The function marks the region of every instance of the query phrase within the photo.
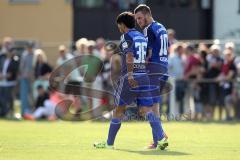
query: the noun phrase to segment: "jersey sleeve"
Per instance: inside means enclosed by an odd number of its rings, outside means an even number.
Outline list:
[[[127,34],[123,34],[121,38],[121,47],[124,54],[129,53],[129,52],[134,53],[134,47],[132,38]]]
[[[155,41],[156,37],[156,36],[153,31],[151,27],[150,26],[147,30],[148,45],[148,49],[152,49],[153,47],[153,42]]]

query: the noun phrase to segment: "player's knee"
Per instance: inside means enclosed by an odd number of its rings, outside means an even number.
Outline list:
[[[113,113],[113,117],[116,118],[122,118],[123,115],[125,110],[125,107],[119,107],[115,108],[115,109]]]
[[[159,111],[159,103],[154,103],[153,105],[153,109],[157,109],[156,110],[158,109]]]
[[[153,110],[149,107],[142,107],[141,106],[140,111],[141,116],[145,116],[147,113],[152,111]]]
[[[153,112],[157,115],[161,115],[160,114],[159,104],[157,103],[155,103],[152,108]]]
[[[139,115],[143,117],[144,115],[145,117],[145,115],[144,111],[140,109],[139,111]]]

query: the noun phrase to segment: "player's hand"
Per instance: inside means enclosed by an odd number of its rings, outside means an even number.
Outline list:
[[[128,82],[131,87],[134,88],[138,87],[138,82],[135,80],[134,80],[132,76],[129,76],[128,78]]]
[[[149,60],[147,58],[145,61],[146,66],[147,65],[149,64]]]

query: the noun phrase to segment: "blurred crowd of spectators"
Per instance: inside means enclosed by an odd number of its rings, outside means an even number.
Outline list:
[[[100,99],[81,96],[75,96],[57,92],[53,90],[49,90],[49,77],[54,68],[61,66],[66,62],[77,56],[84,55],[92,55],[99,58],[104,63],[101,73],[96,76],[96,81],[88,83],[82,83],[86,70],[80,68],[72,72],[67,78],[69,84],[102,90],[112,91],[112,85],[113,73],[118,73],[120,66],[120,57],[116,55],[110,50],[106,50],[106,42],[102,37],[95,40],[89,40],[85,38],[78,39],[75,44],[76,50],[68,50],[66,46],[62,45],[58,45],[58,55],[53,67],[48,62],[47,55],[43,49],[39,48],[35,48],[33,43],[28,44],[21,55],[16,54],[14,46],[14,40],[10,37],[5,37],[1,45],[0,56],[0,117],[20,117],[31,120],[46,118],[50,120],[56,120],[55,109],[55,105],[65,99],[72,99],[75,113],[87,110],[92,110],[91,116],[96,117],[100,111],[96,108],[101,105],[110,106],[112,100],[108,97],[104,96]],[[170,48],[169,49],[169,71],[170,79],[174,79],[174,85],[175,97],[166,96],[165,106],[169,115],[169,102],[172,97],[176,103],[174,107],[178,113],[183,114],[189,110],[192,99],[193,109],[193,118],[197,120],[205,119],[210,120],[214,120],[214,115],[218,115],[218,120],[225,120],[240,119],[240,62],[235,52],[235,44],[231,42],[226,43],[225,45],[200,43],[196,44],[187,43],[178,41],[175,37],[175,31],[169,28],[168,32]],[[98,62],[90,57],[86,61],[91,64],[92,72],[99,67]],[[16,115],[16,109],[14,103],[16,99],[20,99],[20,115]],[[68,69],[63,68],[63,72]],[[225,113],[223,117],[223,109]]]
[[[169,66],[169,75],[175,79],[175,93],[178,110],[181,115],[183,113],[186,106],[190,105],[189,100],[193,98],[194,119],[199,120],[203,119],[212,120],[214,115],[218,115],[219,120],[225,120],[240,119],[240,91],[239,89],[240,85],[239,81],[240,71],[240,62],[236,52],[235,44],[232,42],[228,42],[225,44],[209,44],[201,43],[195,44],[179,42],[174,38],[175,32],[170,29],[169,32],[170,45]],[[223,110],[225,110],[226,115],[223,119]],[[216,109],[218,109],[218,113],[216,114]]]
[[[46,118],[50,120],[56,119],[55,110],[56,103],[57,104],[65,99],[73,101],[75,112],[80,112],[84,108],[81,106],[86,106],[86,110],[93,110],[93,114],[99,114],[94,112],[94,107],[96,108],[100,105],[104,105],[108,106],[110,102],[109,97],[105,97],[103,96],[101,100],[94,98],[83,97],[68,95],[49,89],[49,78],[53,68],[48,62],[47,55],[43,49],[39,48],[35,48],[33,43],[26,44],[24,51],[19,55],[14,45],[14,40],[10,37],[5,37],[1,45],[0,49],[0,117],[13,117],[22,118],[30,120],[35,120],[41,118]],[[119,70],[120,62],[119,55],[114,58],[112,51],[107,51],[105,48],[105,41],[103,38],[99,38],[95,41],[82,38],[75,43],[76,50],[70,52],[65,45],[59,45],[58,50],[58,56],[55,63],[54,68],[56,68],[62,66],[62,73],[70,71],[68,69],[75,70],[70,75],[65,77],[68,84],[76,85],[90,88],[101,89],[103,88],[108,91],[112,90],[110,74],[111,70]],[[99,58],[104,64],[100,74],[98,74],[94,82],[83,83],[83,77],[86,72],[86,70],[73,66],[75,68],[68,68],[68,66],[63,64],[69,60],[82,55],[92,55]],[[84,59],[92,67],[87,71],[94,72],[99,66],[95,60],[91,56]],[[14,99],[20,99],[20,115],[15,115]],[[110,64],[110,58],[114,60],[117,67]],[[72,92],[70,91],[62,91],[65,92]]]

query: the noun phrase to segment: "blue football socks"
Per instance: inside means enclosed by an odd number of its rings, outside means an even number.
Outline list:
[[[148,112],[146,115],[146,117],[149,122],[152,129],[153,138],[154,142],[154,145],[157,145],[158,141],[164,138],[164,133],[161,125],[160,118],[156,116],[153,112]]]
[[[116,118],[113,118],[111,121],[109,130],[107,144],[109,145],[113,145],[115,140],[115,138],[117,134],[119,129],[120,129],[121,125],[121,120]]]

